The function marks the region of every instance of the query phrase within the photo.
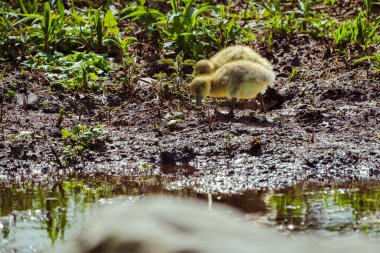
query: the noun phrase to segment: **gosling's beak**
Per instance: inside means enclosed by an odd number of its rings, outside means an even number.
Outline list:
[[[196,96],[196,105],[199,106],[202,104],[202,99],[204,99],[200,96]]]

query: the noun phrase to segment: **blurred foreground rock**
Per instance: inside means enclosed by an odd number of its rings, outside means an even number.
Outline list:
[[[105,207],[87,222],[77,239],[54,252],[67,253],[181,253],[276,253],[280,252],[287,253],[301,252],[316,253],[324,252],[345,253],[365,251],[367,253],[379,253],[380,246],[368,241],[336,238],[332,240],[327,238],[300,236],[286,237],[270,229],[249,224],[237,211],[216,204],[210,212],[206,202],[198,202],[193,200],[175,199],[164,197],[156,197],[147,199],[135,204],[125,205],[120,204]]]

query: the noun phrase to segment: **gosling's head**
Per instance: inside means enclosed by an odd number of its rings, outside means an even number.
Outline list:
[[[195,74],[198,75],[209,74],[213,72],[214,70],[214,65],[208,60],[201,60],[197,62],[194,68]]]
[[[201,105],[202,101],[203,98],[207,96],[210,92],[211,88],[211,83],[210,79],[206,76],[198,76],[200,77],[196,77],[190,84],[189,87],[191,94],[195,96],[196,98],[196,105]]]

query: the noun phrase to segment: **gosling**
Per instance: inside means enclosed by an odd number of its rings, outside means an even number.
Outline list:
[[[234,46],[228,47],[222,50],[215,55],[209,60],[201,60],[196,63],[194,70],[196,75],[210,74],[214,72],[219,68],[225,64],[229,62],[240,60],[245,60],[253,62],[259,64],[268,70],[273,71],[273,67],[269,61],[257,53],[252,49],[250,47],[238,45],[239,46]],[[258,93],[258,97],[260,104],[260,111],[264,113],[265,109],[264,102],[261,93]]]
[[[237,99],[249,99],[254,98],[270,84],[274,82],[275,78],[274,72],[260,64],[245,60],[239,60],[224,64],[213,73],[199,76],[192,81],[189,86],[190,91],[196,98],[196,104],[201,106],[202,99],[208,96],[213,97],[225,97],[230,100],[230,109],[227,115],[216,111],[219,113],[229,117],[234,117],[234,107]]]
[[[196,63],[194,71],[196,75],[210,74],[215,71],[223,65],[229,62],[240,60],[245,60],[253,62],[261,65],[267,69],[273,71],[273,67],[269,61],[257,53],[252,49],[247,46],[236,45],[238,46],[231,46],[224,49],[219,52],[215,55],[209,60],[201,60]]]

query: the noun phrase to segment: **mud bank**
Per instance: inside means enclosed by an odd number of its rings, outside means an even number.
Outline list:
[[[255,102],[241,103],[234,119],[230,120],[216,117],[214,113],[215,106],[224,107],[226,103],[210,100],[201,110],[197,110],[191,101],[183,102],[174,97],[157,97],[159,81],[141,76],[133,90],[127,94],[112,93],[113,83],[106,84],[107,92],[100,94],[85,93],[67,94],[49,89],[43,78],[35,73],[23,72],[6,68],[0,84],[3,89],[12,89],[21,95],[24,90],[37,95],[37,99],[28,103],[27,108],[15,97],[2,103],[0,163],[0,170],[5,180],[22,177],[33,180],[48,175],[62,175],[70,173],[89,174],[98,173],[132,175],[161,175],[178,179],[174,186],[190,186],[201,192],[234,192],[250,189],[277,189],[300,182],[317,181],[327,184],[342,181],[377,178],[380,161],[380,84],[376,76],[371,75],[366,63],[351,65],[340,55],[332,55],[328,47],[304,36],[298,36],[281,41],[275,41],[271,51],[259,49],[274,65],[277,76],[276,83],[264,93],[264,98],[268,112],[261,114],[254,110]],[[64,149],[68,142],[62,138],[61,130],[79,123],[89,126],[102,125],[104,134],[68,166],[62,166]],[[64,121],[57,127],[61,107],[64,111]],[[288,72],[297,67],[297,74],[290,80]]]

